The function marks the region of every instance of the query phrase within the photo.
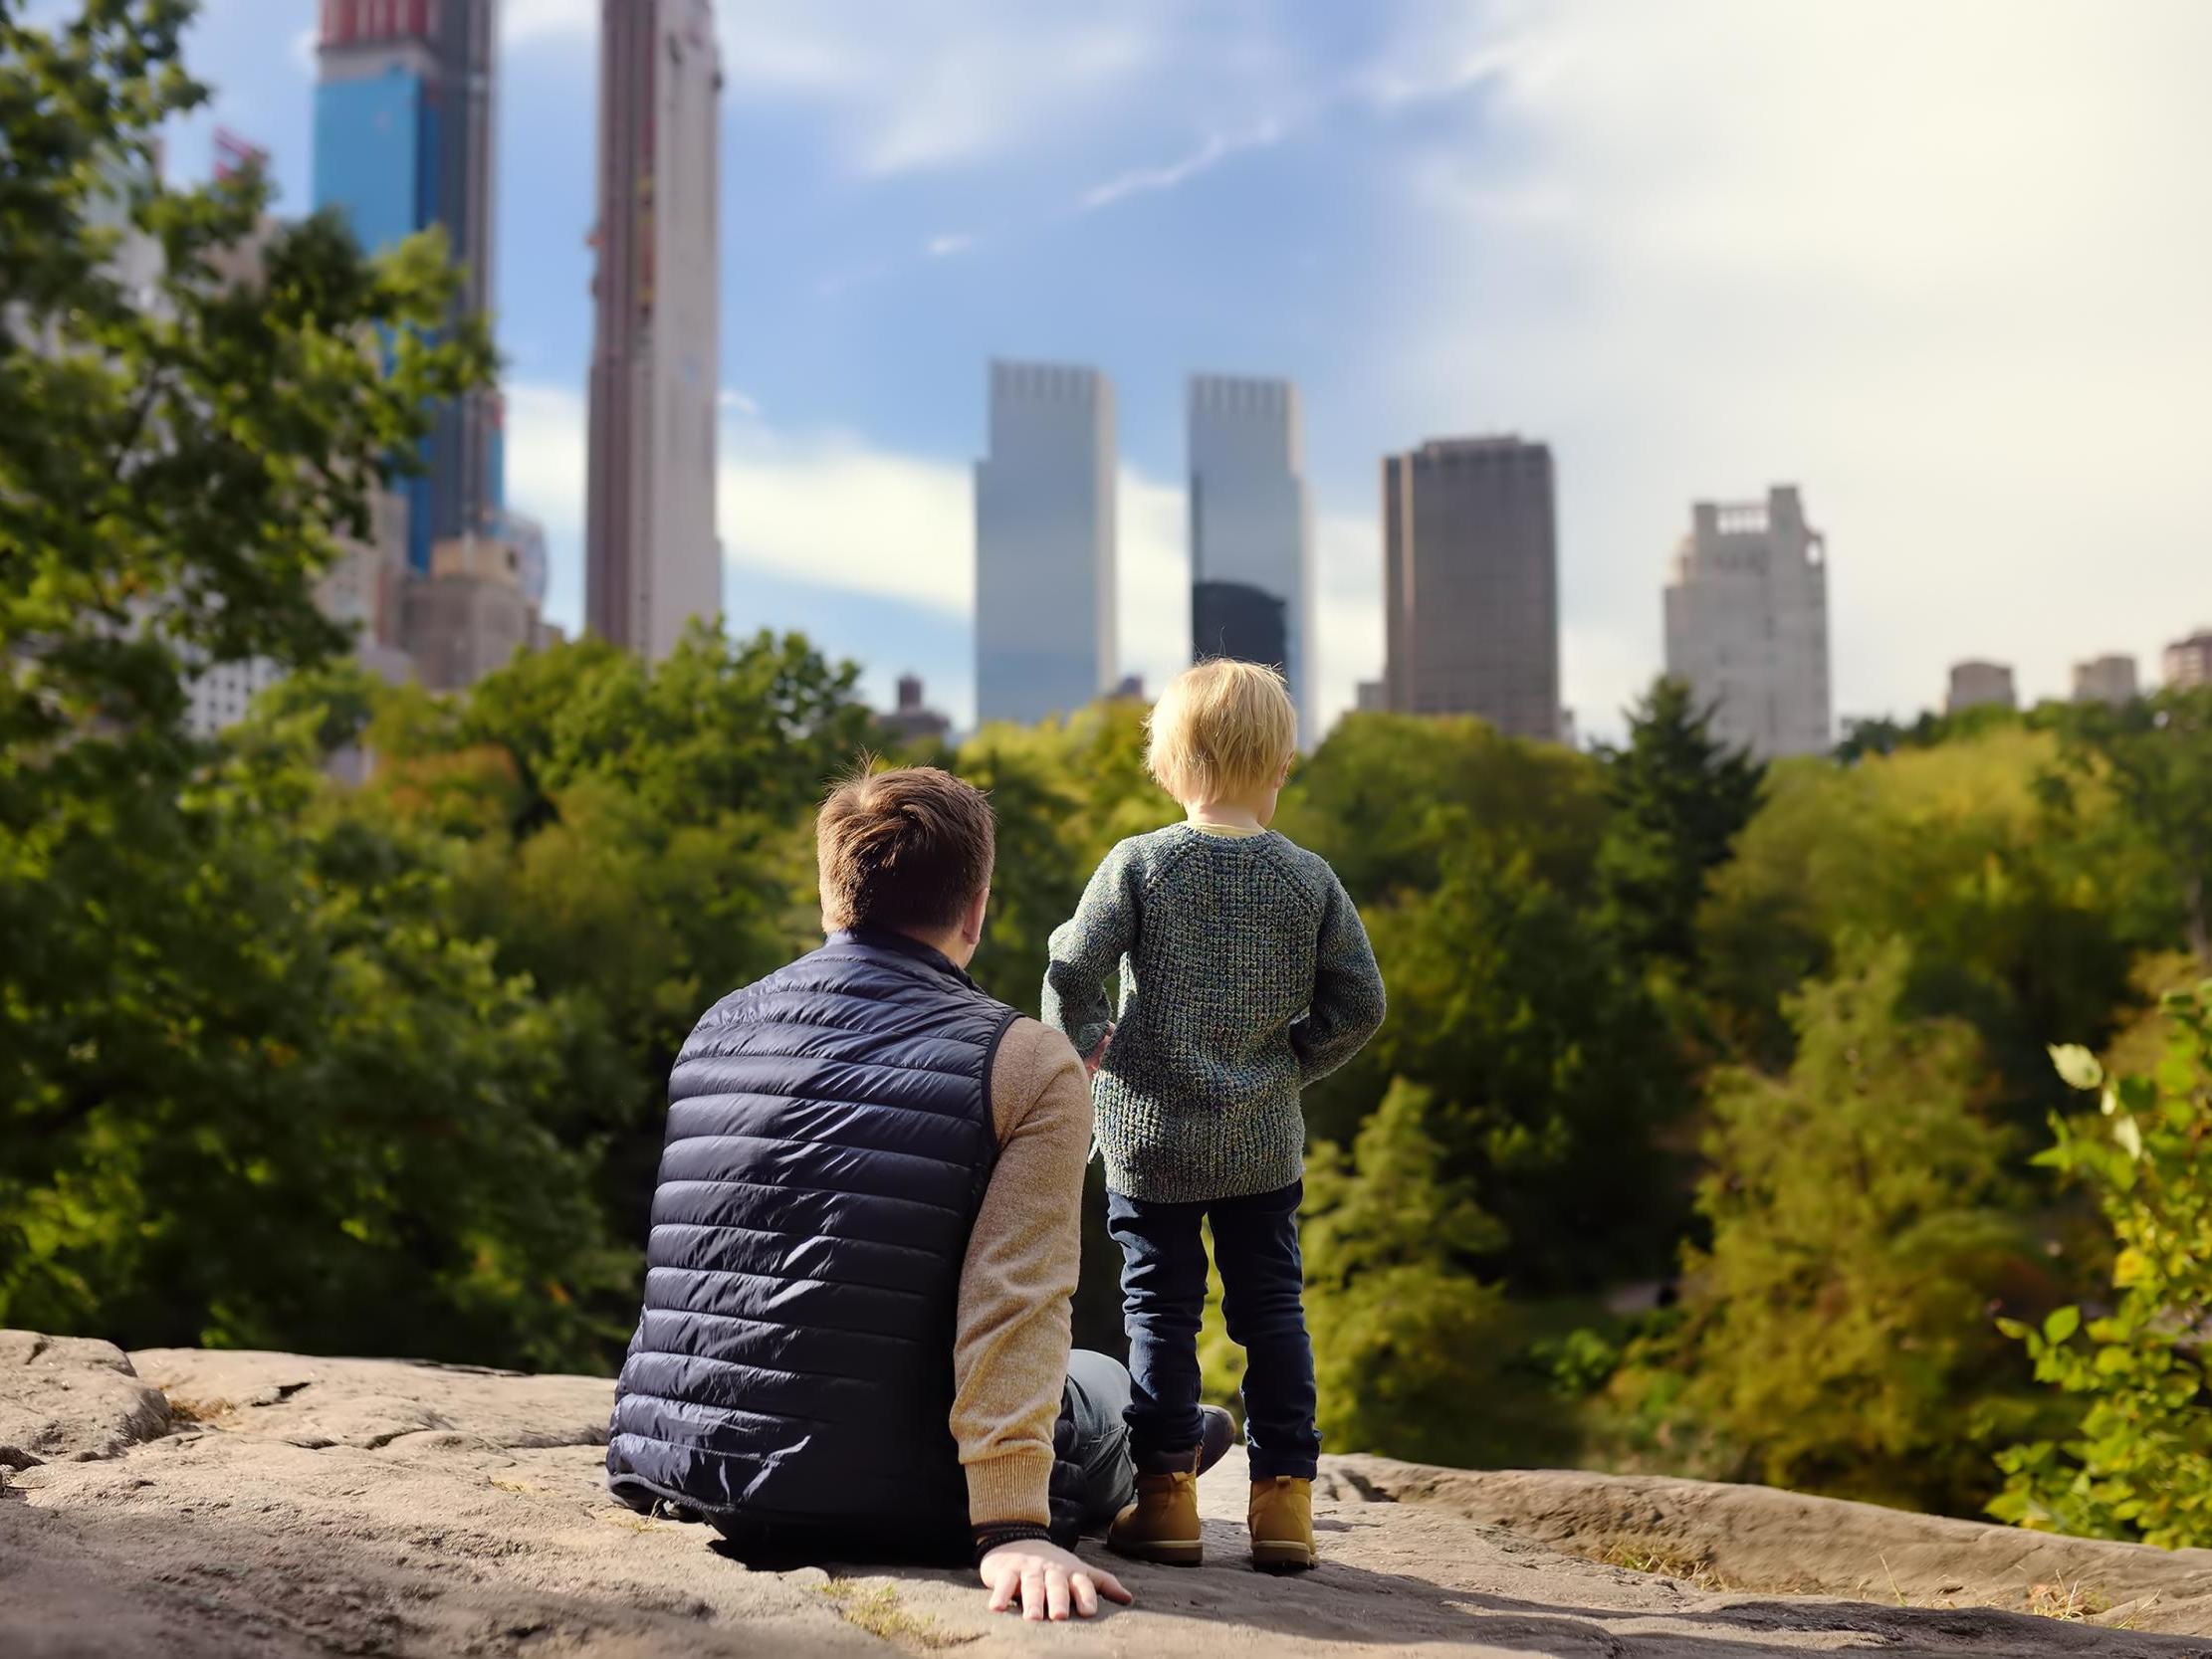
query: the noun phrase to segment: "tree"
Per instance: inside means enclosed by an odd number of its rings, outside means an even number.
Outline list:
[[[1661,677],[1630,716],[1630,739],[1626,748],[1602,750],[1612,815],[1596,861],[1606,918],[1634,958],[1661,957],[1688,967],[1696,954],[1695,921],[1711,873],[1729,859],[1735,840],[1758,808],[1766,768],[1742,750],[1729,750],[1710,733],[1711,709],[1697,709],[1686,683]]]
[[[1348,1156],[1334,1145],[1317,1146],[1308,1166],[1302,1224],[1308,1323],[1314,1336],[1321,1430],[1326,1444],[1343,1451],[1382,1451],[1411,1459],[1458,1464],[1490,1463],[1513,1454],[1513,1422],[1495,1410],[1512,1342],[1501,1289],[1475,1277],[1473,1263],[1497,1251],[1500,1229],[1461,1184],[1444,1174],[1440,1147],[1430,1132],[1433,1102],[1427,1090],[1399,1081],[1362,1128]]]
[[[1971,1030],[1956,1020],[1915,1020],[1900,1011],[1912,969],[1908,947],[1894,940],[1850,942],[1832,974],[1789,999],[1798,1055],[1785,1079],[1732,1068],[1713,1077],[1698,1209],[1712,1230],[1710,1247],[1686,1256],[1691,1412],[1743,1452],[1742,1475],[1770,1484],[1921,1507],[1961,1508],[1986,1496],[1986,1454],[1976,1444],[1997,1430],[2015,1379],[1983,1310],[2022,1253],[2018,1193],[2005,1172],[2006,1136],[1974,1110],[1983,1065]]]
[[[2085,1048],[2054,1049],[2059,1072],[2072,1087],[2100,1095],[2099,1114],[2053,1120],[2054,1143],[2036,1159],[2092,1190],[2113,1243],[2110,1312],[2086,1319],[2080,1306],[2060,1306],[2038,1326],[2003,1320],[2004,1331],[2024,1344],[2039,1379],[2061,1390],[2071,1410],[2068,1437],[2026,1442],[1998,1456],[2007,1481],[1989,1513],[2025,1527],[2182,1548],[2212,1546],[2212,1411],[2206,1404],[2208,1331],[2212,1333],[2212,979],[2164,997],[2169,1036],[2164,1056],[2151,1076],[2107,1077]]]
[[[366,530],[366,490],[428,430],[430,403],[480,381],[489,366],[481,324],[448,316],[456,285],[436,242],[421,239],[368,263],[332,219],[271,233],[256,282],[239,282],[224,255],[258,232],[267,186],[253,175],[193,192],[164,188],[152,168],[155,129],[206,97],[176,61],[189,6],[176,0],[90,0],[75,23],[43,31],[0,5],[0,1320],[148,1341],[343,1347],[537,1363],[585,1363],[603,1341],[584,1309],[609,1266],[576,1156],[543,1128],[558,1012],[495,969],[484,946],[443,927],[452,891],[422,844],[320,818],[307,734],[269,731],[223,747],[193,742],[182,727],[187,670],[255,655],[306,669],[345,642],[315,608],[313,586],[342,531]],[[125,234],[159,255],[144,293],[127,284],[115,259]]]
[[[1558,745],[1506,737],[1477,718],[1365,714],[1341,720],[1316,754],[1295,768],[1276,823],[1285,834],[1329,858],[1352,897],[1363,906],[1435,889],[1442,862],[1470,827],[1506,855],[1525,853],[1535,874],[1578,903],[1587,897],[1608,812],[1600,766],[1591,757]]]
[[[2049,779],[2051,803],[2061,815],[2071,817],[2085,786],[2107,789],[2117,810],[2113,825],[2152,853],[2162,877],[2163,896],[2199,964],[2212,970],[2212,900],[2206,888],[2212,877],[2212,688],[2171,688],[2116,708],[2094,703],[2069,709],[2061,724],[2061,763]]]
[[[1689,1104],[1688,1081],[1660,1008],[1608,933],[1536,873],[1529,854],[1501,852],[1463,812],[1438,814],[1448,843],[1435,888],[1365,913],[1391,998],[1391,1016],[1368,1050],[1315,1094],[1307,1112],[1317,1136],[1349,1140],[1400,1077],[1433,1092],[1430,1131],[1443,1149],[1446,1172],[1503,1222],[1507,1240],[1486,1266],[1522,1292],[1586,1289],[1667,1266],[1684,1195],[1660,1137]]]
[[[2130,920],[2128,894],[2140,881],[2140,859],[2114,856],[2108,844],[2109,795],[2084,787],[2073,820],[2054,820],[2041,781],[2060,753],[2054,735],[2013,726],[1840,767],[1810,759],[1779,763],[1770,770],[1766,804],[1738,838],[1734,857],[1716,872],[1698,921],[1701,1004],[1728,1049],[1769,1071],[1787,1069],[1796,1039],[1785,1005],[1797,985],[1832,972],[1844,939],[1856,933],[1909,939],[1914,950],[1906,1013],[1965,1019],[1977,1030],[2004,1083],[1991,1107],[2009,1124],[2037,1125],[2059,1100],[2042,1049],[2050,1031],[2067,1029],[2101,1041],[2133,1000],[2130,971],[2135,950],[2157,941]]]
[[[618,1237],[639,1236],[651,1191],[670,1065],[700,1013],[728,991],[774,970],[819,938],[809,815],[831,780],[860,762],[870,723],[850,664],[831,664],[799,637],[763,634],[734,643],[715,628],[697,624],[665,660],[653,666],[593,639],[519,658],[457,698],[434,699],[414,690],[381,693],[366,734],[381,763],[372,785],[342,807],[360,818],[445,837],[457,931],[492,941],[501,973],[527,976],[543,996],[566,999],[578,1016],[564,1039],[575,1087],[554,1122],[566,1140],[597,1144],[600,1193]]]

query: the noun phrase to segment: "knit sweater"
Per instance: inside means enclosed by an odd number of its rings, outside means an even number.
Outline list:
[[[1043,995],[1043,1018],[1089,1056],[1112,1027],[1112,1039],[1093,1084],[1095,1132],[1111,1190],[1142,1201],[1197,1202],[1277,1190],[1302,1176],[1305,1134],[1299,1091],[1350,1059],[1378,1028],[1385,1013],[1385,989],[1356,908],[1325,860],[1273,832],[1231,838],[1180,823],[1119,843],[1095,872],[1073,918],[1053,932]],[[1103,980],[1118,968],[1119,1001],[1110,1013]]]

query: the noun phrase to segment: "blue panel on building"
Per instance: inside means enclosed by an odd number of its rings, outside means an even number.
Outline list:
[[[418,76],[396,68],[378,77],[323,82],[316,89],[314,198],[317,208],[335,206],[342,209],[363,249],[374,251],[390,246],[423,226],[435,192],[425,189],[425,180],[434,181],[435,157],[423,80]]]

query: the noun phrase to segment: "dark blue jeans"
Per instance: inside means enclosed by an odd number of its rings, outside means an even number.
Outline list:
[[[1124,1253],[1122,1282],[1133,1387],[1127,1417],[1136,1469],[1154,1471],[1180,1466],[1202,1439],[1197,1347],[1208,1283],[1208,1262],[1200,1225],[1210,1222],[1228,1336],[1246,1351],[1243,1399],[1252,1478],[1314,1477],[1319,1446],[1313,1356],[1302,1308],[1302,1271],[1297,1226],[1302,1181],[1274,1192],[1206,1202],[1160,1203],[1108,1193],[1109,1229]]]

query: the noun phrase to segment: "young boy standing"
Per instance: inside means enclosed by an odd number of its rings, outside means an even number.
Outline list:
[[[1073,918],[1052,933],[1042,1012],[1092,1064],[1096,1138],[1107,1171],[1110,1229],[1123,1251],[1124,1308],[1134,1385],[1128,1415],[1138,1499],[1111,1525],[1108,1548],[1137,1558],[1194,1565],[1203,1557],[1195,1487],[1202,1434],[1197,1344],[1209,1274],[1201,1223],[1210,1223],[1228,1333],[1248,1356],[1243,1390],[1252,1487],[1249,1518],[1254,1564],[1294,1571],[1315,1565],[1310,1491],[1319,1447],[1312,1348],[1304,1321],[1297,1223],[1305,1139],[1300,1090],[1353,1056],[1383,1021],[1385,990],[1358,914],[1327,862],[1267,828],[1295,751],[1295,714],[1279,673],[1225,658],[1199,664],[1170,683],[1149,719],[1148,769],[1185,810],[1185,821],[1118,844],[1095,873]],[[1110,1012],[1102,981],[1119,970],[1118,1008]]]

